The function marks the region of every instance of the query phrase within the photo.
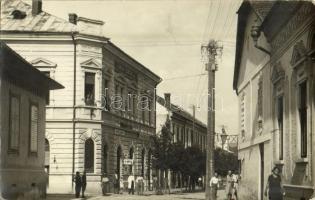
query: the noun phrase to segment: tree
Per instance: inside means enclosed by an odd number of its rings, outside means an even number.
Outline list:
[[[238,171],[238,158],[236,154],[229,152],[220,148],[216,148],[214,152],[214,168],[217,173],[223,176],[226,176],[228,171],[230,170],[233,171]]]
[[[184,163],[183,168],[184,174],[189,177],[189,186],[190,190],[194,191],[195,189],[195,183],[197,182],[198,178],[204,175],[205,175],[206,169],[206,156],[204,152],[202,152],[198,146],[193,146],[185,149],[185,160],[182,162]]]
[[[154,144],[153,155],[152,153],[153,158],[152,163],[154,168],[158,170],[162,173],[162,176],[158,174],[158,193],[161,193],[161,186],[165,185],[164,182],[164,178],[168,175],[164,173],[170,168],[171,157],[170,159],[170,152],[172,148],[172,141],[173,135],[170,128],[170,121],[168,118],[165,124],[162,128],[161,133],[160,135],[156,135],[153,139]]]

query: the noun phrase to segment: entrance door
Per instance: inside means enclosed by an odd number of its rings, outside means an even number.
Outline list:
[[[260,199],[263,200],[264,196],[264,143],[260,143],[262,144],[259,144],[260,156]]]

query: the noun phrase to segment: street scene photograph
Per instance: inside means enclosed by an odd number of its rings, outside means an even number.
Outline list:
[[[315,200],[315,0],[0,0],[0,200],[174,200]]]

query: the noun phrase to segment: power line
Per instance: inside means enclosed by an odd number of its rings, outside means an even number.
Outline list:
[[[199,74],[184,76],[173,77],[171,78],[163,79],[163,81],[173,80],[180,79],[191,78],[201,76],[208,75],[205,73],[201,73],[203,74]]]

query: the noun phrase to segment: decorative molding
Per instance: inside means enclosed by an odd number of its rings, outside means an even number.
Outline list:
[[[91,58],[87,60],[79,64],[82,66],[80,67],[92,69],[101,70],[102,65],[95,59],[93,58]]]
[[[281,80],[285,78],[285,72],[283,68],[281,63],[280,62],[276,63],[273,67],[273,68],[271,76],[271,80],[274,85],[280,81]]]
[[[301,7],[291,19],[289,23],[284,26],[275,38],[271,43],[272,48],[273,52],[276,52],[279,48],[283,46],[283,45],[299,28],[300,27],[304,24],[307,19],[314,15],[313,12],[312,7],[307,4],[303,4]]]
[[[123,65],[119,63],[115,63],[115,73],[120,74],[124,74],[122,75],[130,80],[136,80],[137,82],[138,78],[137,73],[132,71],[132,70],[129,69],[129,66],[123,66]]]
[[[53,135],[47,131],[45,133],[45,138],[49,141],[50,145],[53,143],[54,139]]]
[[[83,141],[85,141],[90,138],[95,142],[98,144],[102,144],[101,143],[100,131],[99,130],[85,129],[84,130],[80,130],[79,132],[80,134],[79,138]]]
[[[297,42],[293,49],[293,53],[292,54],[290,63],[292,66],[296,66],[296,64],[302,60],[307,54],[307,51],[305,46],[302,40],[298,42]]]
[[[56,68],[57,66],[57,64],[44,58],[40,57],[41,58],[37,58],[33,60],[30,62],[34,67],[39,68]]]

